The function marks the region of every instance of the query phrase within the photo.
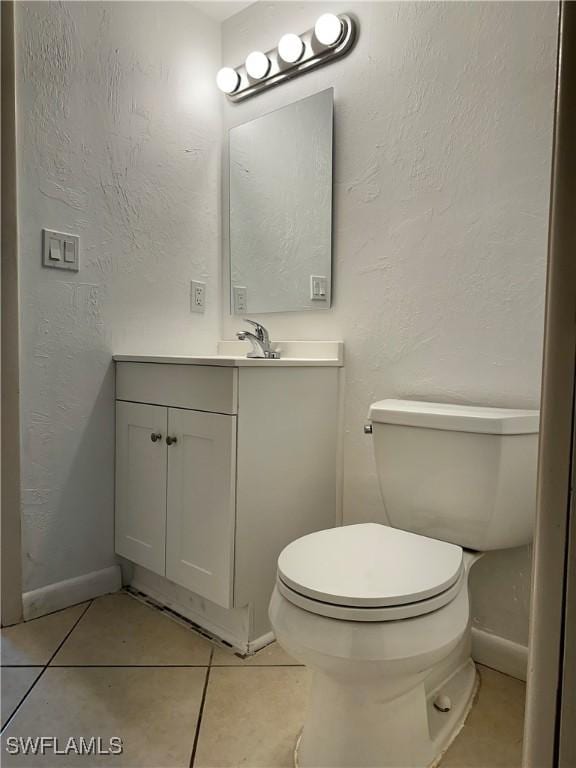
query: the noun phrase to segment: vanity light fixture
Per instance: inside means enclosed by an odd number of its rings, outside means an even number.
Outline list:
[[[225,94],[230,94],[236,91],[240,84],[240,76],[237,71],[229,67],[224,67],[219,70],[216,80],[218,88]]]
[[[341,19],[333,13],[325,13],[320,16],[316,22],[314,32],[317,39],[322,45],[329,46],[336,44],[342,35],[343,31],[343,27]]]
[[[298,62],[304,53],[305,46],[301,38],[297,35],[292,33],[288,33],[281,38],[278,45],[278,53],[280,57],[284,62],[292,64]]]
[[[245,63],[247,73],[252,79],[260,80],[266,76],[269,72],[271,63],[269,58],[262,51],[254,51],[247,56]]]
[[[267,88],[283,83],[289,79],[312,70],[348,53],[354,45],[357,37],[357,22],[350,15],[325,13],[318,18],[314,27],[300,35],[289,33],[282,36],[276,48],[267,52],[253,51],[248,55],[244,64],[234,69],[226,66],[217,73],[217,85],[230,101],[237,102],[256,94]]]

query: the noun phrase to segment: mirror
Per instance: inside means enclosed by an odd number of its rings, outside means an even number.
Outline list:
[[[333,116],[333,88],[324,91],[232,129],[229,138],[231,312],[238,314],[250,314],[325,309],[330,307],[331,295],[332,175]]]

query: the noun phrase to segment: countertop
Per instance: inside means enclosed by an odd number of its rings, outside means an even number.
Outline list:
[[[113,359],[117,362],[129,362],[186,365],[200,365],[232,367],[341,367],[343,363],[343,341],[325,341],[319,342],[281,341],[275,342],[274,348],[280,350],[282,355],[279,359],[247,358],[246,354],[250,349],[249,345],[240,341],[220,341],[218,345],[217,353],[212,355],[208,354],[169,355],[163,354],[114,354]]]

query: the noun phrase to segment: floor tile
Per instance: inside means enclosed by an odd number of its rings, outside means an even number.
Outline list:
[[[238,656],[232,651],[225,650],[220,648],[215,649],[212,661],[212,666],[274,666],[299,665],[299,663],[285,652],[278,643],[275,642],[258,651],[258,652],[244,659]]]
[[[3,727],[18,705],[42,671],[42,668],[36,667],[6,667],[1,670],[1,725]]]
[[[203,666],[209,663],[212,647],[208,641],[149,606],[124,593],[101,597],[94,601],[67,641],[52,662],[54,666],[81,665],[198,665]]]
[[[0,653],[2,665],[15,665],[26,666],[43,665],[47,663],[62,641],[86,608],[86,604],[82,604],[36,619],[10,627],[1,629],[1,649]]]
[[[200,707],[206,672],[205,668],[48,668],[24,702],[8,726],[2,738],[3,766],[16,766],[54,768],[58,766],[122,766],[126,768],[188,768],[194,739],[195,727]],[[106,747],[112,735],[123,740],[123,754],[91,756],[70,754],[56,757],[52,751],[44,755],[9,755],[6,751],[8,737],[33,737],[42,735],[57,736],[59,749],[63,749],[70,737],[101,737]]]
[[[284,766],[293,766],[293,754],[297,738],[301,728],[308,687],[308,673],[304,667],[251,667],[247,668],[211,667],[210,675],[194,766],[201,768],[226,768],[234,766],[246,766],[250,768],[280,768]]]
[[[512,768],[520,768],[521,762],[525,692],[525,684],[516,679],[487,668],[479,666],[481,685],[477,700],[461,732],[444,757],[441,763],[442,768]]]

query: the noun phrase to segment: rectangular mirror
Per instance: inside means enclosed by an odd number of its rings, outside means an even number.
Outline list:
[[[332,222],[333,89],[329,89],[230,130],[229,140],[231,312],[238,314],[250,314],[325,309],[331,305]]]

